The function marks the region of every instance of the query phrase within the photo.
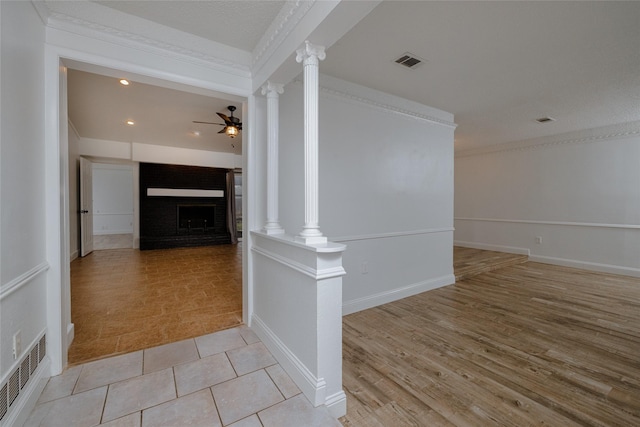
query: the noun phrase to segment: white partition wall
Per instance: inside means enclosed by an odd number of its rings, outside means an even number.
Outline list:
[[[318,57],[324,57],[324,48],[305,42],[305,47],[298,51],[298,60],[304,62],[305,88],[300,95],[304,102],[304,120],[290,125],[305,127],[305,136],[298,142],[303,146],[304,158],[287,158],[289,162],[299,163],[303,174],[301,179],[304,184],[301,200],[296,201],[305,213],[304,218],[295,228],[281,228],[276,218],[280,207],[279,188],[273,188],[279,181],[276,176],[281,172],[279,164],[279,136],[282,123],[273,109],[278,108],[274,91],[282,93],[282,87],[272,85],[261,92],[269,98],[265,109],[257,104],[256,113],[267,119],[264,131],[256,134],[256,144],[263,147],[256,151],[255,165],[266,165],[265,171],[267,219],[265,227],[251,233],[251,272],[255,284],[251,325],[268,348],[314,406],[325,405],[336,418],[346,414],[346,396],[342,389],[342,278],[344,271],[342,264],[344,245],[330,242],[319,232],[318,209]],[[291,230],[302,229],[302,233],[293,238]],[[292,204],[284,206],[285,211],[296,207]],[[287,176],[287,180],[297,180],[297,176]]]
[[[455,282],[452,263],[453,219],[453,117],[448,113],[322,75],[320,92],[319,165],[320,223],[324,234],[332,241],[347,244],[343,263],[346,273],[343,282],[343,312],[347,314]],[[302,83],[294,82],[285,87],[281,100],[281,121],[280,169],[282,175],[292,177],[282,183],[280,192],[281,222],[287,231],[303,222],[302,149],[302,126],[297,125],[302,119]]]

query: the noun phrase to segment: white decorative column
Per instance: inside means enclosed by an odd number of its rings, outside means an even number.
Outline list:
[[[318,94],[319,80],[318,75],[319,61],[325,59],[326,55],[323,46],[317,46],[305,41],[305,47],[297,50],[296,62],[303,62],[304,72],[304,126],[305,196],[305,223],[300,234],[296,237],[296,241],[308,244],[326,243],[327,239],[320,231],[318,221],[319,216],[318,163]]]
[[[268,134],[267,143],[268,147],[267,152],[267,220],[263,230],[266,234],[283,234],[284,230],[279,223],[278,205],[279,201],[278,167],[279,145],[279,94],[283,94],[283,85],[274,83],[268,81],[262,88],[262,94],[267,96],[267,126]]]

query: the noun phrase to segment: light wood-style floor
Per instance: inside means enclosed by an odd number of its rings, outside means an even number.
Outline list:
[[[528,261],[528,255],[523,255],[461,247],[456,246],[453,253],[454,269],[454,273],[457,281],[485,272],[487,272],[513,265],[520,264]]]
[[[75,325],[75,338],[69,350],[69,364],[76,364],[190,338],[233,327],[242,323],[242,273],[241,244],[145,251],[122,249],[96,251],[71,263],[71,309],[72,321]]]
[[[528,262],[480,274],[452,285],[343,317],[343,385],[348,401],[347,415],[340,420],[346,426],[599,426],[640,426],[640,279],[610,275]]]

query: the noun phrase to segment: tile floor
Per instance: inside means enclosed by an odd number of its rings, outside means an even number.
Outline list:
[[[94,250],[120,249],[129,248],[133,248],[133,234],[111,234],[107,235],[93,235],[93,246]]]
[[[75,327],[75,338],[69,350],[69,364],[83,363],[112,355],[121,354],[199,336],[240,325],[242,321],[242,243],[235,245],[220,245],[204,247],[143,251],[131,249],[117,249],[96,251],[71,263],[71,314]]]
[[[246,326],[235,328],[71,367],[61,375],[50,379],[24,427],[82,427],[86,426],[135,427],[224,426],[245,427],[328,427],[341,425],[324,407],[314,408],[280,366],[255,334]]]

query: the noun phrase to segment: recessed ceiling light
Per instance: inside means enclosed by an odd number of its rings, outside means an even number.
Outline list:
[[[201,132],[200,134],[200,131],[193,131],[193,135],[198,136],[200,136]]]
[[[127,86],[131,83],[126,79],[121,79],[120,78],[119,83],[125,86]]]
[[[132,120],[128,120],[127,119],[126,124],[131,126],[135,125],[135,122]]]
[[[543,117],[536,119],[536,122],[541,123],[546,123],[555,121],[555,119],[550,117]]]

